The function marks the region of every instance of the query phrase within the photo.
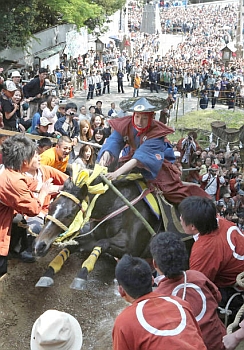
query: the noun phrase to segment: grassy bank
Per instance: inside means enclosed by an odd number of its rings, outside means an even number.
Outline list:
[[[208,136],[211,132],[211,123],[215,121],[221,121],[226,123],[226,128],[235,128],[239,129],[244,123],[244,111],[240,110],[239,109],[233,112],[233,110],[221,109],[212,110],[211,108],[206,110],[192,111],[179,118],[176,123],[175,118],[171,118],[169,125],[175,129],[175,133],[169,136],[169,140],[172,142],[178,140],[186,135],[190,129],[197,131],[198,135],[198,139],[204,142],[208,143]]]

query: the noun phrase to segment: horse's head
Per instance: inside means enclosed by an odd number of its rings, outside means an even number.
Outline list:
[[[60,234],[66,230],[65,227],[69,227],[69,226],[73,221],[75,217],[81,208],[81,204],[83,200],[87,196],[88,190],[86,184],[81,187],[77,187],[71,180],[72,179],[67,179],[64,185],[64,187],[60,195],[50,204],[48,214],[44,226],[39,235],[36,239],[33,249],[33,254],[36,256],[45,256],[51,245]]]

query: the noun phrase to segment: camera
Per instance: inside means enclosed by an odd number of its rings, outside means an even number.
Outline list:
[[[192,141],[192,138],[189,134],[188,139],[190,141]]]
[[[70,116],[74,116],[76,114],[74,112],[70,112]]]

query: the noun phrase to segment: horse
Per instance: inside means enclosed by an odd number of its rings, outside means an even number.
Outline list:
[[[63,264],[70,254],[80,249],[86,252],[91,253],[87,260],[83,263],[81,268],[70,287],[79,290],[85,289],[88,274],[92,271],[98,258],[101,253],[107,253],[113,257],[120,259],[125,253],[147,259],[151,257],[150,253],[149,244],[153,235],[164,229],[164,224],[162,218],[156,216],[145,201],[136,181],[132,181],[125,178],[112,182],[115,187],[133,206],[151,228],[150,231],[144,221],[136,216],[134,212],[126,207],[123,199],[109,187],[107,191],[99,196],[96,201],[90,217],[90,231],[85,234],[84,229],[75,239],[78,245],[67,245],[60,253],[50,264],[45,274],[41,278],[36,285],[38,287],[48,287],[54,283],[53,278],[55,273],[59,271]],[[79,188],[70,178],[65,182],[63,190],[60,195],[50,204],[46,223],[34,243],[33,250],[33,254],[37,257],[41,257],[46,255],[51,245],[61,233],[67,229],[82,208],[81,202],[88,196],[91,203],[95,195],[88,193],[88,188],[85,183]],[[178,228],[174,226],[174,219],[169,218],[170,214],[169,211],[165,216],[169,225],[171,225],[168,230],[176,232]],[[98,176],[90,185],[94,185],[101,183],[105,186],[104,177]]]

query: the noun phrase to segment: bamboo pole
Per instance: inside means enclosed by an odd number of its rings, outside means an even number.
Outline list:
[[[125,198],[117,188],[113,185],[111,181],[107,179],[105,175],[101,174],[100,175],[100,176],[105,183],[114,191],[119,198],[121,198],[124,202],[133,212],[142,222],[152,236],[156,235],[156,233],[149,223],[148,223],[134,206]]]
[[[0,129],[0,134],[3,135],[9,136],[13,136],[17,134],[21,134],[33,140],[39,140],[43,138],[44,137],[46,136],[33,135],[25,132],[25,133],[14,131],[12,131],[4,129]],[[53,142],[51,143],[57,143],[58,139],[56,138],[47,137]]]
[[[102,145],[98,144],[99,143],[95,143],[84,141],[79,141],[79,143],[89,145],[96,148],[102,148]]]

